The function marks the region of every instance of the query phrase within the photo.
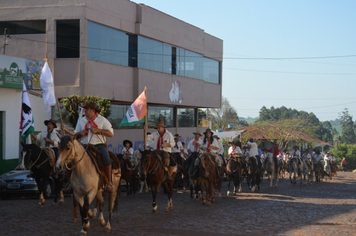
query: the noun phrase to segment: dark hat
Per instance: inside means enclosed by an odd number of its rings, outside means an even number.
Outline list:
[[[247,141],[252,142],[253,142],[253,138],[251,138]]]
[[[174,137],[175,138],[179,138],[182,137],[178,134],[175,134]]]
[[[201,132],[198,130],[197,132],[193,132],[194,135],[198,134],[198,135],[202,136]]]
[[[50,120],[46,120],[45,119],[44,124],[47,126],[49,122],[53,124],[55,129],[56,128],[57,128],[56,122],[52,119],[48,119]]]
[[[211,130],[210,128],[207,128],[205,132],[204,131],[205,136],[207,132],[210,132],[212,136],[214,134]]]
[[[232,144],[236,146],[237,144],[237,142],[233,141],[228,142],[229,145],[233,145]]]
[[[93,109],[97,111],[98,111],[98,108],[96,103],[94,102],[86,102],[86,103],[83,107],[84,109],[89,108]]]
[[[167,126],[165,125],[164,124],[162,121],[158,121],[156,124],[156,126],[154,128],[156,129],[160,127],[164,127],[163,128]]]
[[[123,143],[124,147],[126,147],[126,144],[129,143],[131,148],[133,146],[131,141],[129,140],[124,140]]]

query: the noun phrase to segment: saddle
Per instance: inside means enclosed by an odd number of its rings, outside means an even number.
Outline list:
[[[83,145],[91,159],[96,168],[97,172],[101,175],[105,176],[104,171],[104,165],[102,161],[101,154],[101,153],[98,148],[91,144],[85,144]],[[112,170],[117,169],[117,170],[121,169],[120,166],[120,161],[114,153],[108,150],[110,158],[112,161]]]

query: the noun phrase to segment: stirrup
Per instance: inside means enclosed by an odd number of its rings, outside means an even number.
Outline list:
[[[105,191],[108,193],[112,193],[114,190],[113,184],[111,183],[109,183],[105,185]],[[109,186],[109,190],[108,188]],[[111,191],[110,189],[111,187]]]

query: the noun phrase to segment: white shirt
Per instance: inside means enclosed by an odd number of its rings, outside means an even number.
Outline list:
[[[84,135],[81,139],[81,143],[84,144],[88,144],[89,139],[90,141],[89,143],[94,145],[98,144],[102,144],[106,143],[106,137],[102,135],[98,134],[92,134],[90,125],[87,126],[89,126],[88,135]],[[99,114],[97,114],[97,116],[94,120],[94,121],[98,127],[96,127],[100,129],[109,130],[113,135],[113,129],[111,123],[104,117]],[[85,129],[85,126],[87,122],[88,121],[86,117],[81,117],[78,122],[74,132],[77,133]]]
[[[231,145],[228,151],[228,155],[239,154],[243,155],[242,154],[242,152],[239,146],[235,146],[235,148],[234,150],[232,146]]]
[[[249,142],[248,140],[247,144],[250,145],[249,155],[251,156],[255,156],[259,155],[258,151],[258,147],[257,143],[253,142]]]
[[[219,154],[223,155],[224,153],[224,148],[222,142],[221,142],[218,140],[217,139],[219,149],[218,152]]]
[[[199,151],[199,146],[197,150],[196,151],[195,147],[197,143],[201,145],[202,141],[201,139],[197,140],[193,146],[193,143],[195,139],[193,139],[189,141],[187,148],[191,152]]]
[[[317,153],[315,156],[315,160],[316,164],[319,160],[323,159],[323,157],[320,153],[319,156]]]
[[[124,147],[122,151],[122,154],[126,155],[127,150],[131,155],[132,158],[134,151],[132,147],[128,148],[130,149],[128,151],[126,147]]]
[[[212,143],[211,143],[210,147],[218,147],[218,143],[216,139],[214,138]],[[202,141],[202,147],[204,148],[208,148],[208,141],[207,139],[205,145]],[[210,149],[210,153],[213,153],[214,154],[218,152],[218,150]]]
[[[46,147],[46,142],[44,138],[46,138],[48,133],[47,129],[46,129],[42,131],[37,135],[37,140],[40,141],[41,144],[40,145],[41,148]],[[58,134],[56,130],[53,130],[51,134],[50,135],[50,141],[51,139],[54,143],[54,145],[50,144],[49,145],[50,148],[57,147],[60,142],[60,140],[57,134]]]
[[[294,151],[296,150],[292,151],[290,156],[293,157],[302,155],[301,154],[299,150]],[[295,154],[294,155],[294,153],[295,153]]]
[[[175,143],[173,148],[172,146],[172,153],[180,153],[183,148],[183,146],[181,142],[179,140],[177,143],[177,147],[176,147]]]
[[[163,150],[168,152],[171,153],[171,147],[174,147],[175,145],[174,137],[173,137],[172,133],[171,133],[167,130],[165,130],[165,133],[163,135],[163,143],[168,143],[172,146],[170,147],[161,148],[160,146],[159,150]],[[156,150],[157,148],[157,144],[160,136],[157,130],[156,132],[155,132],[151,134],[153,138],[153,147],[152,145],[153,150]]]
[[[305,154],[302,156],[308,159],[311,159],[311,155],[308,153],[309,154]]]

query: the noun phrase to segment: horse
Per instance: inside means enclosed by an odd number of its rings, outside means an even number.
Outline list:
[[[260,190],[260,186],[262,175],[262,173],[258,165],[258,161],[256,157],[251,156],[247,156],[246,159],[247,159],[246,163],[247,165],[247,184],[250,190],[253,192],[257,190],[258,191]]]
[[[212,201],[213,203],[215,200],[215,189],[214,189],[216,178],[216,169],[215,158],[212,154],[208,153],[204,153],[198,158],[200,159],[199,166],[199,175],[201,179],[201,192],[202,204],[208,203],[206,204],[210,205]],[[204,188],[206,192],[206,199],[205,201],[204,194]]]
[[[189,177],[190,189],[190,197],[193,198],[198,199],[199,197],[198,193],[200,188],[201,183],[201,179],[200,177],[196,178],[194,178],[194,172],[195,160],[198,158],[199,154],[198,152],[192,152],[190,156],[184,163],[184,164],[187,169],[188,177]],[[195,193],[193,195],[193,191],[194,189]]]
[[[126,183],[127,195],[134,194],[135,194],[137,189],[136,188],[138,184],[139,178],[138,179],[139,167],[139,163],[133,162],[135,161],[125,159],[122,154],[116,154],[120,161],[121,171],[121,179],[124,179]],[[119,187],[120,189],[121,184],[121,182]]]
[[[173,209],[172,197],[174,181],[169,181],[168,176],[164,168],[165,163],[164,162],[169,155],[170,154],[162,150],[156,151],[145,150],[141,152],[142,156],[140,173],[147,182],[151,188],[153,202],[152,205],[152,211],[153,213],[157,212],[156,196],[162,184],[164,188],[164,192],[168,195],[168,203],[166,208],[166,212],[167,212]],[[173,172],[172,179],[175,179],[176,172]],[[176,166],[174,167],[170,166],[170,168],[176,168]]]
[[[285,178],[285,173],[288,172],[288,164],[285,160],[279,159],[279,175],[280,177]]]
[[[76,140],[76,134],[72,137],[66,135],[61,138],[59,150],[59,156],[56,164],[56,168],[61,171],[64,171],[65,169],[72,170],[71,181],[74,199],[79,204],[82,221],[82,226],[81,235],[86,235],[88,230],[89,230],[90,224],[88,217],[89,210],[89,206],[92,201],[96,197],[99,205],[100,213],[99,219],[102,226],[106,224],[103,215],[104,202],[107,194],[104,190],[104,182],[105,175],[103,172],[103,166],[100,155],[100,151],[95,148],[91,149],[89,144],[86,148]],[[119,161],[117,159],[112,165],[112,174],[113,192],[109,194],[109,217],[105,228],[107,232],[110,232],[112,223],[112,213],[117,207],[117,191],[120,180],[120,168],[118,164],[113,165]],[[87,152],[88,148],[94,151],[96,153],[92,155]]]
[[[332,178],[335,176],[337,176],[337,162],[334,160],[329,161],[331,162],[331,174]]]
[[[61,190],[63,181],[59,180],[62,179],[56,174],[54,169],[55,155],[51,148],[41,148],[34,144],[25,144],[21,142],[22,148],[23,146],[22,153],[23,157],[21,166],[24,170],[24,168],[31,163],[30,169],[38,187],[39,199],[40,200],[39,205],[41,207],[47,203],[43,195],[44,191],[46,191],[46,186],[48,181],[51,176],[54,181],[54,188],[55,196],[52,205],[56,205],[58,196],[59,194],[60,196],[59,204],[62,205],[64,202],[64,198],[63,193]]]
[[[300,175],[301,180],[300,181],[300,185],[302,185],[302,180],[303,180],[302,176],[303,164],[302,160],[298,157],[294,157],[290,159],[289,164],[289,177],[292,184],[295,185],[297,180],[298,179]],[[293,181],[292,178],[292,173],[293,175]],[[298,173],[298,177],[297,176]]]
[[[321,181],[324,177],[324,167],[325,163],[323,159],[318,161],[315,167],[315,172],[316,182],[321,182]]]
[[[227,169],[228,187],[227,196],[229,196],[231,192],[230,191],[230,184],[231,180],[233,181],[234,189],[232,193],[235,194],[237,194],[237,190],[238,192],[242,192],[241,184],[242,180],[242,172],[243,174],[242,162],[241,158],[237,157],[230,156],[227,162]]]
[[[275,187],[279,186],[278,185],[279,177],[279,162],[276,156],[273,155],[273,153],[267,152],[266,154],[265,167],[269,181],[270,185],[269,187],[271,188],[273,184],[273,181],[275,181]]]
[[[312,180],[312,165],[310,161],[305,158],[302,158],[301,161],[303,162],[302,166],[301,175],[302,173],[303,182],[306,182],[306,176],[308,176],[308,184],[312,185],[311,184]]]
[[[331,168],[332,169],[330,160],[325,160],[324,163],[324,171],[325,175],[329,177],[330,180],[332,180],[332,172]]]

